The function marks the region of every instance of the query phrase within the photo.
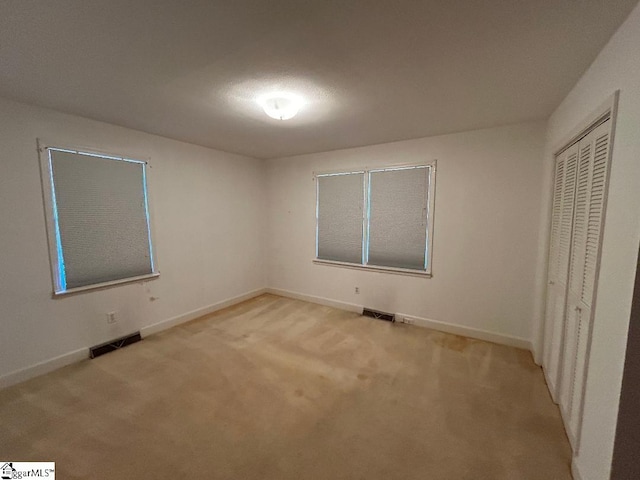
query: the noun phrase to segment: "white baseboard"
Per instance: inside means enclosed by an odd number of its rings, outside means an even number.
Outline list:
[[[0,377],[0,389],[8,387],[38,376],[45,374],[76,362],[89,358],[89,348],[82,348],[74,351],[69,352],[54,358],[40,362],[36,364],[10,373]]]
[[[195,319],[225,308],[261,295],[268,292],[266,288],[261,288],[238,296],[223,300],[214,304],[188,312],[172,318],[141,328],[140,333],[143,338],[178,325]]]
[[[66,353],[62,355],[10,373],[0,377],[0,389],[5,388],[30,379],[50,372],[73,363],[89,358],[89,347],[85,347],[74,351]],[[187,313],[182,315],[141,328],[140,332],[143,338],[158,332],[216,311],[266,293],[267,289],[259,289],[231,298],[216,303]]]
[[[543,366],[543,361],[542,354],[532,341],[532,353],[534,361],[535,364],[541,367]]]
[[[555,384],[552,380],[548,373],[547,369],[543,368],[544,377],[546,381],[549,392],[554,403],[558,404],[558,402],[556,392],[556,388]]]
[[[322,297],[314,296],[286,290],[273,288],[261,288],[235,297],[229,298],[205,307],[141,328],[140,333],[143,338],[175,326],[258,296],[263,294],[268,293],[315,303],[358,313],[362,313],[363,306]],[[400,321],[406,319],[414,325],[463,336],[531,350],[531,342],[525,339],[495,333],[423,318],[401,314],[396,314]],[[0,377],[0,389],[10,386],[87,358],[89,348],[85,347],[13,372]]]
[[[532,351],[532,343],[528,340],[521,338],[486,331],[469,327],[461,326],[439,321],[412,316],[400,313],[396,313],[396,318],[400,321],[407,319],[409,323],[422,327],[467,337],[474,338],[491,342],[524,349]],[[267,288],[267,292],[277,295],[329,306],[362,314],[363,306],[321,297],[309,295],[287,290],[272,288]]]
[[[571,464],[571,473],[573,477],[574,480],[583,480],[583,476],[581,474],[577,464],[577,457],[573,457]]]
[[[267,293],[300,300],[332,307],[344,310],[351,311],[358,313],[362,313],[363,309],[362,305],[353,304],[330,299],[328,298],[309,295],[287,290],[272,288],[267,288]]]
[[[463,326],[440,321],[417,317],[400,313],[396,313],[396,320],[401,322],[406,323],[443,332],[490,342],[514,347],[532,351],[532,343],[528,340],[518,337],[501,334],[471,327]]]

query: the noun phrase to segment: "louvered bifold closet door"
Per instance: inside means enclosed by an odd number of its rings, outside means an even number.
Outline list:
[[[550,364],[551,352],[550,344],[551,344],[552,331],[551,324],[552,314],[555,308],[555,291],[552,287],[555,283],[557,276],[557,264],[559,232],[562,209],[562,199],[566,153],[561,155],[556,159],[553,195],[550,247],[549,255],[548,276],[548,281],[549,289],[547,297],[546,314],[547,320],[545,324],[544,339],[544,364],[547,369]]]
[[[556,226],[552,224],[550,257],[549,262],[548,295],[548,302],[546,316],[546,324],[549,330],[550,340],[547,344],[549,348],[548,357],[546,364],[548,382],[553,395],[557,399],[557,391],[560,369],[561,354],[564,334],[564,324],[571,241],[573,222],[575,190],[578,161],[578,145],[576,144],[557,156],[557,174],[561,173],[561,181],[556,176],[556,187],[560,196],[559,201],[554,200],[554,211]]]
[[[574,222],[571,246],[571,258],[569,274],[569,286],[563,346],[560,391],[560,398],[559,402],[562,414],[567,422],[571,417],[572,397],[575,384],[573,380],[577,364],[576,360],[578,340],[581,334],[581,310],[576,308],[575,293],[582,290],[585,251],[586,230],[589,201],[590,179],[593,160],[593,132],[579,142],[579,151],[578,172],[576,189]]]
[[[569,281],[561,379],[561,391],[560,406],[570,440],[575,454],[578,451],[582,416],[582,409],[587,369],[589,344],[592,328],[592,314],[594,302],[597,270],[599,261],[600,247],[607,182],[610,145],[610,119],[594,130],[579,142],[579,161]]]

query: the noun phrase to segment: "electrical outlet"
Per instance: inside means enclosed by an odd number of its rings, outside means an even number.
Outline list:
[[[403,323],[413,325],[415,323],[414,319],[407,317],[403,317],[402,321]]]
[[[359,288],[357,285],[355,288],[355,294],[359,294],[360,292]]]
[[[117,323],[117,312],[113,311],[115,312],[110,312],[106,314],[107,316],[107,322],[108,324],[112,324]]]

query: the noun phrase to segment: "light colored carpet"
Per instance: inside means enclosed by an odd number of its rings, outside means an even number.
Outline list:
[[[114,353],[73,365],[0,392],[0,459],[18,461],[55,461],[59,479],[166,479],[189,478],[216,479],[448,479],[569,479],[570,452],[558,410],[549,397],[541,372],[526,351],[364,317],[336,309],[270,295],[265,295],[156,335]]]

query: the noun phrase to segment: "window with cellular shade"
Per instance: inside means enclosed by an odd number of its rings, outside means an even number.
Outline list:
[[[66,290],[152,274],[154,270],[149,223],[146,187],[146,162],[106,157],[63,150],[49,149],[49,167],[57,256],[57,293],[62,293]]]
[[[417,270],[426,270],[426,257],[430,167],[410,167],[406,168],[373,170],[369,172],[369,190],[368,194],[369,204],[368,227],[368,265]]]
[[[319,175],[317,179],[317,259],[361,264],[363,255],[363,217],[364,195],[364,172],[352,172],[354,173],[341,174]]]

